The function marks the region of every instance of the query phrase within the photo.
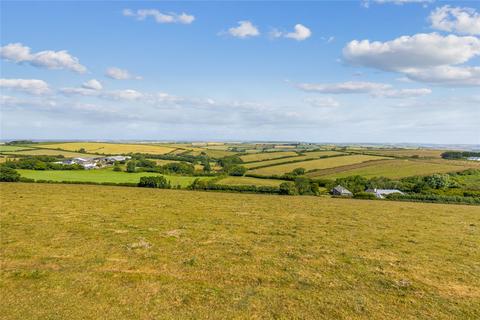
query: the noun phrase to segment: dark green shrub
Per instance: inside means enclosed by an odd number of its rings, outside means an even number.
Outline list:
[[[169,189],[171,188],[170,182],[163,176],[145,176],[147,177],[142,177],[140,178],[140,182],[138,184],[139,187],[158,188]]]
[[[295,184],[292,182],[284,182],[280,184],[279,189],[279,194],[286,195],[293,195],[297,194],[297,190]]]
[[[0,166],[0,181],[5,182],[17,182],[19,181],[21,176],[20,175],[17,171],[12,168],[5,166],[1,165],[3,166]]]

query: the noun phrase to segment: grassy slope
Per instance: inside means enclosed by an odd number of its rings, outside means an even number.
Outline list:
[[[130,319],[181,318],[250,319],[254,318],[351,319],[478,319],[480,315],[480,217],[478,207],[301,197],[290,197],[93,186],[22,184],[4,184],[0,185],[2,234],[0,250],[2,262],[0,313],[4,319]]]
[[[153,176],[160,175],[156,173],[144,172],[136,173],[116,172],[109,168],[108,169],[90,170],[51,170],[47,171],[33,170],[16,170],[24,177],[39,180],[68,181],[104,182],[123,183],[138,183],[141,176]],[[183,187],[187,186],[197,177],[181,176],[172,176],[164,175],[174,186],[179,184]],[[203,177],[200,179],[210,179],[210,177]]]
[[[349,156],[345,156],[328,158],[314,160],[310,160],[302,162],[291,163],[280,165],[276,165],[258,169],[249,170],[249,173],[264,175],[272,175],[276,174],[279,175],[290,172],[296,168],[303,168],[307,170],[323,169],[336,167],[338,166],[347,165],[369,161],[374,160],[384,159],[384,157],[373,156],[363,155],[353,155]]]

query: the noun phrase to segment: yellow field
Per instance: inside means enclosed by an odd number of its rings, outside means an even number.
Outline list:
[[[286,182],[282,180],[270,179],[264,179],[249,177],[239,177],[231,176],[220,180],[217,182],[218,184],[231,185],[245,185],[266,186],[279,186],[282,182]]]
[[[376,163],[367,163],[367,166],[363,167],[350,169],[346,168],[338,168],[338,172],[325,172],[319,171],[306,174],[310,177],[319,177],[331,179],[357,175],[360,175],[367,178],[383,176],[389,178],[401,178],[409,176],[422,175],[429,175],[435,173],[443,173],[461,171],[476,166],[474,165],[458,165],[450,163],[448,160],[442,160],[443,162],[439,163],[417,160],[389,160]],[[335,171],[335,167],[330,171]]]
[[[0,183],[1,244],[0,249],[0,319],[66,319],[70,320],[169,319],[386,319],[439,319],[480,319],[480,218],[478,206],[450,205],[339,199],[320,197],[222,193],[97,186]]]
[[[60,143],[40,145],[38,146],[44,148],[57,149],[61,149],[71,151],[76,151],[82,148],[86,150],[89,153],[112,154],[140,153],[159,154],[164,154],[176,150],[173,148],[150,144],[132,144],[108,143],[86,142],[71,142],[67,143]]]
[[[40,149],[35,149],[23,151],[9,152],[5,152],[4,154],[26,155],[40,155],[53,156],[62,155],[65,157],[81,157],[92,156],[87,154],[68,151],[59,150],[43,149],[42,149],[38,148]]]
[[[349,156],[344,156],[328,158],[298,162],[272,166],[258,169],[249,170],[249,173],[257,174],[262,175],[281,175],[292,171],[296,168],[303,168],[307,170],[314,170],[330,168],[341,166],[354,164],[369,161],[383,159],[387,158],[378,156],[358,155],[351,155]]]
[[[281,151],[277,152],[263,153],[244,155],[239,157],[245,162],[249,162],[262,161],[271,159],[275,159],[285,157],[295,156],[299,155],[295,152],[291,151],[286,151],[284,152]]]

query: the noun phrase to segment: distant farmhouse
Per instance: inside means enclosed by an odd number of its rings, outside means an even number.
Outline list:
[[[480,157],[468,157],[467,160],[472,161],[480,161]]]
[[[332,189],[332,194],[338,196],[346,196],[348,197],[353,196],[352,192],[351,192],[347,189],[341,186],[342,185],[338,185]]]
[[[397,193],[403,195],[404,193],[399,190],[395,189],[367,189],[365,192],[374,194],[377,198],[382,199],[384,199],[387,195]]]
[[[56,162],[56,163],[66,165],[71,165],[76,164],[81,166],[87,170],[100,168],[115,164],[115,162],[120,162],[125,161],[132,158],[128,156],[108,156],[106,157],[83,158],[79,157],[65,160]]]

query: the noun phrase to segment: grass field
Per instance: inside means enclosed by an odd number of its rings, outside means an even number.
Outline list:
[[[280,159],[266,160],[265,161],[253,162],[242,164],[245,167],[249,169],[253,169],[260,166],[271,166],[289,162],[294,161],[301,161],[314,159],[318,158],[322,156],[334,156],[343,154],[338,152],[332,151],[324,151],[320,152],[310,152],[303,155],[299,155],[299,156]]]
[[[349,176],[360,175],[367,178],[376,177],[399,178],[417,175],[427,175],[435,173],[442,173],[462,171],[471,167],[466,164],[464,165],[451,164],[448,160],[443,160],[443,162],[433,162],[414,160],[389,160],[379,162],[367,163],[367,166],[358,168],[331,173],[321,172],[314,172],[308,175],[309,177],[336,178],[340,178]]]
[[[4,145],[0,145],[0,152],[12,152],[22,150],[27,150],[32,149],[28,147],[16,146]]]
[[[362,152],[369,153],[377,155],[391,156],[398,157],[410,157],[417,156],[420,158],[441,158],[441,154],[446,150],[423,149],[380,149],[370,150],[362,150]]]
[[[316,170],[323,169],[352,164],[381,159],[385,159],[385,157],[372,156],[362,155],[353,155],[349,156],[344,156],[328,158],[298,162],[278,165],[257,169],[249,170],[249,173],[257,174],[262,175],[279,175],[284,174],[290,172],[296,168],[303,168],[307,170]]]
[[[38,147],[56,149],[61,149],[69,151],[76,151],[82,148],[90,153],[111,154],[138,153],[160,154],[164,154],[175,150],[174,148],[151,144],[131,144],[109,143],[83,142],[70,142],[66,143],[59,143],[38,145]]]
[[[17,184],[0,183],[0,218],[2,226],[1,246],[0,311],[4,319],[336,319],[480,319],[480,217],[478,207],[468,206],[336,199],[316,197],[293,197],[77,185]]]
[[[68,181],[97,182],[99,183],[103,182],[120,183],[138,183],[141,176],[155,176],[159,173],[143,172],[136,173],[116,172],[109,168],[107,169],[89,170],[50,170],[46,171],[36,170],[16,170],[24,177],[37,180]],[[180,185],[183,187],[187,186],[198,177],[182,176],[175,176],[163,175],[169,180],[173,186]],[[203,177],[200,179],[211,179],[211,177]]]
[[[252,162],[263,161],[267,160],[280,158],[285,157],[294,157],[298,155],[297,153],[292,151],[287,151],[283,152],[279,152],[261,153],[251,154],[240,156],[243,162]]]
[[[40,148],[38,149],[34,149],[22,151],[6,152],[3,154],[22,155],[26,156],[29,155],[42,155],[53,156],[62,155],[67,158],[70,157],[91,157],[96,155],[91,155],[87,154],[74,152],[70,151],[57,150],[45,149]]]
[[[246,185],[267,186],[279,186],[282,182],[286,182],[282,180],[272,179],[263,179],[251,177],[241,177],[231,176],[222,179],[217,182],[218,184],[229,185]]]

